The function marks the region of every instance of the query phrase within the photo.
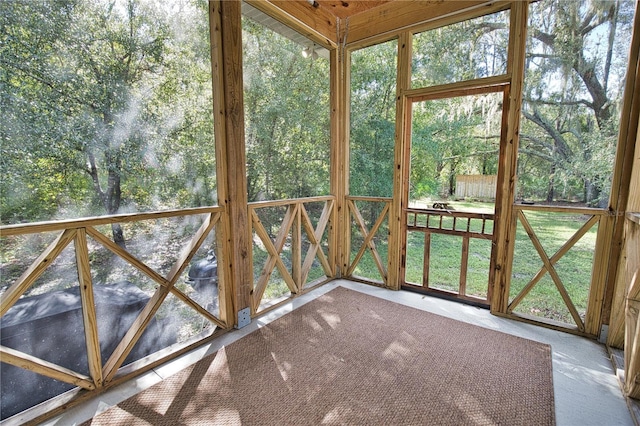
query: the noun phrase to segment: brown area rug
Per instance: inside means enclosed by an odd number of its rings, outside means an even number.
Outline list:
[[[555,425],[550,346],[460,322],[339,287],[211,355],[175,375],[108,410],[85,424],[98,425],[360,425]]]

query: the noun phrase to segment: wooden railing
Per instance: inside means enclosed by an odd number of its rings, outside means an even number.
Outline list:
[[[624,390],[627,395],[636,399],[640,399],[640,213],[628,213],[625,225],[625,249],[626,266],[619,271],[626,288],[625,325],[624,353],[625,367],[625,377]]]
[[[227,328],[224,312],[217,316],[178,288],[176,284],[203,242],[218,223],[223,209],[219,207],[208,207],[182,210],[118,215],[83,219],[4,226],[0,228],[0,234],[4,240],[44,233],[56,233],[56,237],[18,278],[9,285],[2,295],[0,303],[0,315],[4,316],[31,287],[64,250],[73,243],[75,247],[75,266],[77,272],[86,347],[73,350],[86,350],[89,376],[10,347],[0,346],[0,354],[3,362],[91,391],[97,391],[126,379],[180,354],[213,335],[215,330]],[[100,341],[105,336],[99,336],[98,329],[99,318],[96,314],[93,279],[94,268],[89,249],[89,245],[100,246],[120,258],[154,283],[148,301],[108,359],[101,359]],[[167,274],[163,275],[126,249],[117,244],[98,229],[102,225],[121,224],[171,218],[184,218],[198,215],[202,220],[198,229],[187,240]],[[211,324],[206,333],[201,333],[188,340],[122,368],[123,363],[169,295],[174,295],[177,299]],[[152,253],[159,248],[152,243],[146,249]],[[75,357],[80,358],[82,353],[74,353]]]
[[[556,269],[555,264],[570,251],[572,247],[606,215],[608,211],[600,209],[575,207],[577,208],[554,206],[537,206],[516,204],[513,209],[517,214],[514,218],[514,231],[517,219],[521,223],[543,264],[533,277],[510,302],[507,309],[507,314],[514,314],[514,309],[523,301],[544,275],[548,273],[551,278],[571,316],[579,332],[585,332],[585,324],[572,299]],[[527,211],[588,216],[588,218],[580,228],[551,256],[547,254],[541,242],[526,216]]]
[[[431,286],[429,277],[431,246],[431,234],[438,234],[462,237],[462,247],[458,290],[456,297],[476,302],[482,301],[488,303],[489,297],[489,284],[492,280],[492,270],[488,267],[487,288],[487,296],[483,298],[467,294],[467,279],[470,239],[479,239],[493,241],[493,231],[494,215],[489,213],[466,212],[443,209],[413,209],[407,209],[407,231],[419,232],[424,233],[423,266],[421,287],[435,291],[444,291]]]
[[[355,256],[350,262],[346,272],[346,276],[366,281],[372,281],[371,277],[367,277],[355,276],[356,268],[361,261],[366,251],[369,250],[379,273],[383,285],[387,285],[388,277],[387,266],[376,246],[374,238],[380,230],[383,223],[389,219],[389,209],[392,201],[390,198],[376,197],[349,196],[347,200],[350,221],[349,230],[354,224],[363,240],[361,246],[359,247]],[[367,223],[358,207],[357,203],[367,203],[382,204],[381,210],[370,229]],[[354,240],[353,235],[350,235],[349,242],[349,247],[345,248],[348,254],[351,254],[351,246]],[[384,237],[385,241],[389,237],[385,235]]]
[[[299,199],[257,202],[249,203],[249,216],[251,223],[251,228],[268,254],[255,283],[251,295],[252,313],[259,312],[272,273],[277,269],[292,295],[298,294],[303,291],[312,268],[316,259],[324,270],[325,280],[332,279],[335,275],[335,259],[329,254],[324,252],[323,245],[327,246],[332,251],[329,234],[324,240],[325,232],[334,215],[335,197],[331,196],[324,196]],[[276,223],[268,223],[267,226],[270,230],[274,225],[278,228],[274,235],[268,231],[260,216],[261,212],[271,208],[284,208],[283,214],[276,214]],[[322,204],[321,212],[314,225],[308,210],[310,204]],[[285,264],[282,257],[286,250],[290,260],[290,270]],[[251,259],[255,258],[252,251]]]

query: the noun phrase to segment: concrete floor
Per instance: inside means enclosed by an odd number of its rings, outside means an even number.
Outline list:
[[[71,425],[83,422],[125,399],[143,390],[211,353],[290,311],[338,286],[344,287],[451,318],[551,345],[552,350],[556,421],[558,426],[589,425],[634,425],[605,347],[592,340],[523,323],[493,316],[487,310],[405,291],[397,292],[344,280],[336,280],[290,301],[283,306],[252,322],[249,326],[227,333],[218,339],[137,378],[114,388],[93,399],[75,407],[61,415],[42,424],[45,425]]]

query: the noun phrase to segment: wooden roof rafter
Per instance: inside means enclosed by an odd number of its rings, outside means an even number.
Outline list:
[[[338,18],[323,8],[315,7],[305,0],[296,1],[260,0],[243,0],[248,4],[286,25],[308,38],[319,45],[329,49],[337,47],[338,37],[337,39],[339,25]]]

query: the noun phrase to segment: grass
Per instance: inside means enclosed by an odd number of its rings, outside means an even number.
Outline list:
[[[457,293],[459,289],[462,254],[462,237],[438,234],[432,234],[431,239],[429,269],[429,286],[433,288],[456,292]],[[467,295],[483,298],[487,297],[489,267],[491,248],[491,241],[482,239],[470,239],[467,269],[466,290]],[[406,281],[421,285],[424,265],[424,232],[409,232],[407,247]]]
[[[593,263],[593,257],[597,230],[594,226],[574,247],[557,262],[555,268],[582,319],[586,313]],[[551,257],[589,218],[581,215],[538,212],[528,211],[525,215],[533,228],[544,249],[547,256]],[[547,272],[540,281],[514,311],[569,323],[574,323],[556,286]],[[510,300],[511,302],[543,265],[542,261],[526,233],[520,221],[517,229],[511,285]]]

